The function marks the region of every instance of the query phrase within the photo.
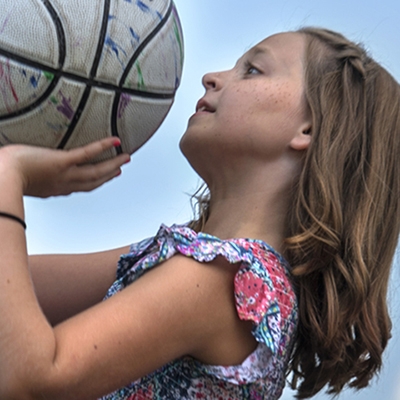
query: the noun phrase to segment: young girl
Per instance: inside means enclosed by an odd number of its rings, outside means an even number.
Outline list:
[[[331,393],[339,393],[346,384],[358,389],[366,386],[381,364],[382,354],[390,335],[390,322],[385,304],[389,272],[400,227],[399,201],[400,89],[396,81],[358,46],[335,33],[314,28],[270,36],[246,53],[230,71],[204,75],[203,82],[206,92],[198,104],[181,141],[182,152],[207,185],[208,192],[199,198],[200,216],[189,225],[162,226],[156,236],[129,247],[95,254],[66,256],[38,256],[27,258],[25,242],[22,195],[43,197],[93,189],[119,174],[121,165],[130,159],[126,154],[97,165],[84,164],[119,141],[110,138],[69,152],[33,148],[26,146],[8,146],[0,149],[0,255],[0,399],[5,399],[229,399],[279,399],[288,373],[292,371],[299,398],[309,398],[327,385]]]

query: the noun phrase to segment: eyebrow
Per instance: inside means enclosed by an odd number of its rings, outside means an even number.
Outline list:
[[[269,48],[257,46],[249,50],[249,54],[252,56],[262,55],[266,55],[272,58],[272,59],[276,59],[275,58],[273,54]]]
[[[246,52],[238,59],[236,64],[241,60],[243,60],[246,56],[248,57],[249,56],[254,57],[258,55],[268,56],[270,58],[274,61],[276,61],[276,59],[273,54],[271,50],[268,48],[266,47],[256,46],[254,47],[253,47]]]

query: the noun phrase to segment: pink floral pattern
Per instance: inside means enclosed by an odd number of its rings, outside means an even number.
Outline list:
[[[197,233],[182,224],[169,227],[162,225],[154,238],[149,238],[131,246],[130,253],[122,256],[118,264],[117,279],[108,292],[106,298],[110,297],[137,279],[151,268],[178,253],[191,257],[200,262],[208,262],[219,256],[223,256],[232,264],[241,264],[235,278],[235,298],[237,311],[240,319],[253,321],[253,335],[259,344],[255,351],[240,365],[230,366],[205,365],[187,356],[169,363],[158,370],[121,389],[102,398],[103,400],[182,399],[217,399],[221,400],[236,399],[260,399],[277,400],[281,395],[285,382],[285,374],[292,347],[298,316],[296,296],[290,282],[290,267],[282,256],[264,242],[252,239],[238,239],[222,240],[209,234]]]

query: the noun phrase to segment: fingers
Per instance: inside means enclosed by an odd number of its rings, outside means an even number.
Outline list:
[[[110,179],[117,176],[121,173],[121,166],[131,161],[129,155],[123,154],[97,164],[91,164],[79,165],[70,173],[74,175],[72,178],[77,182],[83,182],[98,181],[106,177]]]
[[[121,166],[129,162],[131,157],[127,154],[121,154],[105,161],[94,164],[89,164],[92,160],[111,148],[120,146],[121,142],[119,138],[112,137],[91,143],[83,147],[71,150],[70,149],[71,164],[75,165],[77,174],[75,177],[77,181],[89,183],[92,182],[105,182],[121,174]]]
[[[86,192],[91,191],[99,187],[105,183],[120,175],[122,169],[118,168],[105,173],[104,172],[100,173],[97,171],[89,171],[84,174],[86,176],[80,176],[79,181],[75,181],[72,185],[73,190],[70,191],[81,192]]]
[[[3,163],[8,162],[8,168],[13,168],[21,179],[23,187],[23,193],[26,195],[45,198],[50,196],[65,195],[75,192],[93,190],[120,174],[122,165],[130,161],[130,155],[122,154],[102,162],[89,164],[95,159],[99,157],[103,152],[120,145],[120,139],[110,137],[82,147],[70,150],[57,150],[21,145],[10,147],[4,150],[1,159]]]
[[[83,147],[69,150],[63,153],[62,157],[63,161],[59,164],[59,168],[56,174],[56,178],[52,179],[53,185],[49,185],[48,179],[46,188],[52,188],[48,190],[42,190],[40,197],[47,197],[50,195],[67,195],[73,192],[85,192],[93,190],[121,174],[121,167],[130,161],[130,156],[127,154],[121,154],[108,160],[96,163],[90,163],[95,158],[102,154],[103,152],[121,144],[119,138],[109,138],[91,143]]]
[[[69,150],[69,157],[71,164],[84,164],[89,163],[98,156],[102,154],[102,153],[115,147],[120,147],[121,143],[120,139],[115,137],[110,137],[91,143],[85,146]]]

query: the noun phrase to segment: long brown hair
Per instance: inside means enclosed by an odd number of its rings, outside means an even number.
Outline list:
[[[307,151],[301,176],[293,192],[293,207],[288,211],[286,249],[285,255],[293,268],[293,280],[298,292],[300,318],[297,336],[288,372],[294,375],[292,386],[297,389],[297,397],[302,399],[311,397],[327,385],[330,393],[337,394],[347,385],[359,389],[365,387],[382,365],[382,354],[390,337],[391,326],[386,300],[390,270],[400,229],[400,161],[400,87],[388,72],[370,58],[364,49],[337,33],[324,29],[304,28],[298,31],[307,37],[307,48],[305,60],[305,95],[313,116],[311,145]],[[193,197],[197,202],[199,218],[191,223],[192,229],[201,230],[209,214],[209,194],[206,187]]]
[[[358,389],[366,386],[382,365],[382,354],[390,337],[391,326],[386,300],[390,270],[400,230],[400,173],[399,169],[400,139],[400,87],[388,72],[370,58],[364,49],[337,33],[321,29],[305,28],[300,30],[308,39],[305,73],[305,94],[313,116],[312,143],[307,152],[299,183],[295,190],[293,208],[289,211],[287,249],[286,256],[293,267],[294,280],[298,289],[300,321],[295,349],[291,362],[291,370],[295,373],[294,386],[298,388],[298,398],[309,398],[328,384],[330,393],[339,393],[346,384]]]

